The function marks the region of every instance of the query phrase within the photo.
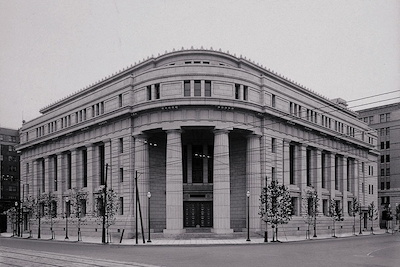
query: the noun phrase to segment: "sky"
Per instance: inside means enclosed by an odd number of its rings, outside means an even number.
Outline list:
[[[198,1],[184,0],[109,1],[55,0],[48,1],[40,0],[0,0],[0,127],[19,129],[22,125],[22,120],[28,121],[40,116],[40,109],[69,95],[144,58],[183,48],[198,48],[217,49],[248,58],[330,99],[339,97],[347,100],[350,108],[354,110],[400,101],[400,0],[339,0],[335,1],[315,0],[241,0]]]

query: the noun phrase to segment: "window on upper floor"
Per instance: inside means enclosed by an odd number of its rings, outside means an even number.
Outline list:
[[[184,96],[186,97],[190,97],[191,95],[191,87],[190,80],[185,80],[184,83]]]
[[[276,95],[272,94],[271,99],[271,105],[272,107],[276,107]]]
[[[148,85],[146,88],[147,96],[147,100],[152,100],[152,98],[151,85]]]
[[[382,142],[380,144],[380,149],[384,149],[385,147],[384,143],[385,144],[386,143]]]
[[[389,149],[390,147],[390,141],[386,141],[386,149]]]
[[[383,122],[385,122],[385,114],[380,114],[380,120],[381,124]]]
[[[235,84],[235,99],[239,99],[240,97],[240,85],[239,84]]]
[[[194,83],[194,96],[201,96],[201,81],[199,80],[195,80]]]
[[[119,93],[118,98],[119,107],[122,107],[123,103],[123,98],[121,93],[120,95]]]
[[[388,155],[390,154],[386,155],[386,162],[390,162],[390,155]]]
[[[206,80],[205,83],[205,96],[207,97],[211,97],[211,81]]]
[[[388,182],[390,181],[386,182],[386,188],[387,190],[390,189],[390,182]]]
[[[248,86],[243,86],[243,100],[247,101],[248,99]]]
[[[160,84],[158,83],[154,85],[155,95],[155,99],[160,99]]]

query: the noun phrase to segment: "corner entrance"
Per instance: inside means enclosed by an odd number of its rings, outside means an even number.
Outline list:
[[[213,227],[213,209],[212,211],[213,206],[212,201],[185,201],[183,206],[184,212],[184,227]]]

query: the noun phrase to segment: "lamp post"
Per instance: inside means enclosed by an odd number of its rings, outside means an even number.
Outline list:
[[[317,200],[316,202],[317,194],[316,196],[317,192],[315,191],[314,190],[313,197],[313,215],[314,223],[313,228],[314,232],[313,237],[317,237],[316,228],[316,224],[317,208]]]
[[[361,235],[362,234],[361,223],[362,218],[361,205],[359,205],[359,234]]]
[[[249,210],[250,206],[249,199],[250,195],[250,191],[247,191],[246,195],[247,199],[247,237],[246,241],[251,241],[250,238],[250,212]]]
[[[19,225],[18,221],[19,217],[18,208],[18,203],[16,200],[14,204],[15,204],[15,230],[13,232],[13,236],[19,236],[18,231]]]
[[[148,201],[148,238],[147,242],[150,243],[151,243],[150,232],[150,206],[151,192],[149,192],[147,193]]]
[[[66,228],[66,233],[65,240],[68,240],[69,239],[68,234],[68,223],[69,209],[68,211],[69,207],[69,197],[65,197],[66,208],[65,212],[66,220],[66,225],[65,230]]]

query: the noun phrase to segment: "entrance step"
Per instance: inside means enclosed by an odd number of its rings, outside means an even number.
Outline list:
[[[186,233],[211,233],[211,228],[186,228]]]

